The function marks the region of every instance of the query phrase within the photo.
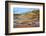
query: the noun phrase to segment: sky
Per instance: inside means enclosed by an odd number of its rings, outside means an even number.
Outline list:
[[[34,10],[33,8],[23,8],[17,7],[15,8],[14,6],[13,11],[13,13],[18,14],[26,13],[26,12]]]

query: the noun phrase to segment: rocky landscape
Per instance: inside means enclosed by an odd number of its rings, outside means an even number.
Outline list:
[[[14,24],[14,28],[23,28],[34,27],[39,27],[40,25],[39,20],[40,16],[38,15],[40,15],[39,10],[34,10],[27,13],[19,14],[14,14],[14,22],[13,20]]]

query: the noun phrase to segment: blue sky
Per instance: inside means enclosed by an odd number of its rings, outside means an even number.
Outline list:
[[[25,8],[15,7],[17,8],[13,8],[13,13],[18,14],[26,13],[26,12],[34,10],[33,8]]]

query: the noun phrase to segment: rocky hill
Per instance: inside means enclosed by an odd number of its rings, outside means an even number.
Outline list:
[[[39,18],[40,13],[39,10],[33,10],[33,11],[23,14],[14,14],[14,27],[19,28],[31,27],[39,27],[39,23],[40,25],[39,20],[40,16]]]

